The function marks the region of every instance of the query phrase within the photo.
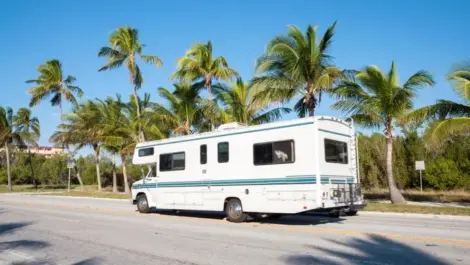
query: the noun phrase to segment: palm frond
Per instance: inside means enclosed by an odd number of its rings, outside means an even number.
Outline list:
[[[403,86],[405,88],[414,89],[412,90],[419,88],[429,85],[430,86],[434,86],[435,82],[432,76],[429,72],[422,70],[420,70],[414,74],[407,80]]]
[[[282,119],[281,118],[283,114],[287,114],[291,112],[290,108],[281,107],[279,108],[275,108],[263,113],[258,114],[254,117],[252,119],[250,123],[251,125],[273,122],[277,120]]]
[[[465,69],[461,69],[454,72],[448,76],[448,80],[452,81],[456,92],[459,96],[467,102],[470,103],[470,70]]]
[[[140,55],[141,59],[147,63],[153,64],[158,68],[162,67],[163,64],[160,58],[156,56],[144,55]]]
[[[440,100],[435,104],[431,105],[420,108],[410,112],[399,119],[398,122],[401,124],[411,124],[417,126],[425,122],[436,120],[440,120],[448,118],[465,117],[470,117],[470,106],[469,106],[446,100]]]
[[[429,128],[425,131],[424,138],[426,143],[431,146],[435,146],[440,144],[447,139],[452,136],[461,135],[470,135],[470,117],[458,117],[456,118],[452,118],[443,120],[439,120],[434,122],[430,124]]]

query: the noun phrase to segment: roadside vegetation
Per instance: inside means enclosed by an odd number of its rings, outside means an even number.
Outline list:
[[[24,184],[31,184],[42,191],[52,186],[64,186],[68,183],[67,156],[75,157],[76,164],[72,171],[72,185],[79,185],[82,191],[86,185],[94,185],[97,189],[88,195],[96,196],[108,189],[117,194],[121,192],[129,193],[129,184],[145,175],[146,168],[133,166],[130,162],[135,145],[140,142],[209,131],[222,123],[237,122],[253,125],[281,120],[283,115],[292,111],[299,117],[313,116],[325,93],[337,99],[330,107],[343,113],[345,119],[352,118],[357,126],[374,129],[378,132],[370,135],[359,134],[360,169],[361,183],[364,189],[389,189],[387,194],[365,192],[367,196],[376,196],[389,199],[395,204],[404,204],[406,199],[425,198],[401,190],[419,188],[419,175],[414,169],[414,161],[426,160],[423,187],[439,192],[456,189],[470,189],[470,68],[465,65],[458,65],[447,78],[461,100],[457,102],[441,99],[434,105],[413,109],[413,100],[434,84],[433,77],[427,70],[417,69],[403,82],[399,82],[399,68],[392,61],[389,69],[380,69],[372,64],[358,69],[342,69],[333,62],[333,41],[337,25],[336,21],[322,33],[309,24],[305,31],[290,25],[286,32],[272,38],[258,59],[255,76],[242,78],[224,57],[215,53],[213,42],[195,43],[176,61],[177,69],[169,78],[174,81],[173,89],[160,87],[154,93],[139,95],[139,89],[143,86],[144,77],[139,67],[142,63],[154,64],[158,69],[164,65],[158,56],[145,54],[138,30],[130,27],[117,28],[108,38],[108,45],[97,50],[97,55],[105,59],[102,67],[91,71],[103,71],[124,67],[129,77],[129,96],[116,95],[105,98],[81,100],[85,92],[78,86],[79,78],[63,73],[62,64],[58,59],[51,59],[38,66],[36,78],[29,80],[30,108],[49,100],[52,106],[60,109],[60,123],[50,138],[50,143],[66,149],[67,154],[48,158],[28,152],[36,146],[40,135],[39,121],[27,107],[15,111],[7,107],[0,108],[0,184],[6,184],[9,191],[21,191]],[[91,148],[92,154],[85,156],[75,155],[84,147]]]
[[[396,204],[374,203],[369,203],[367,207],[363,211],[384,212],[407,213],[429,214],[440,215],[451,215],[470,216],[470,207],[455,207],[441,206],[443,207],[433,206],[412,205],[406,204]]]

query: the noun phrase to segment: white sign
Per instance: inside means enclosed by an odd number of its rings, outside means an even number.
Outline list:
[[[73,169],[75,167],[75,163],[73,159],[68,159],[67,168],[69,169]]]
[[[425,165],[424,161],[415,161],[415,169],[418,170],[425,170]]]

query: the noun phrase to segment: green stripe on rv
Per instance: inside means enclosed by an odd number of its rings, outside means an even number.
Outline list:
[[[316,176],[304,176],[302,177],[288,177],[282,178],[260,179],[249,179],[227,180],[198,181],[165,182],[154,183],[136,184],[132,186],[133,189],[152,188],[183,187],[217,186],[231,186],[254,185],[281,185],[304,184],[316,184]],[[338,176],[333,179],[332,177],[321,177],[321,184],[333,184],[354,183],[354,177],[342,177]]]
[[[295,127],[314,124],[314,122],[303,122],[305,123],[293,124],[287,125],[269,128],[258,129],[254,130],[238,132],[226,133],[226,134],[210,136],[203,136],[198,138],[188,139],[184,139],[177,141],[152,144],[138,146],[137,149],[149,147],[166,145],[179,143],[206,139],[224,137],[234,135],[244,134],[263,131],[273,130],[287,128],[291,127]],[[344,134],[328,130],[322,129],[317,129],[322,132],[348,137],[351,138],[351,135]]]
[[[256,132],[273,130],[286,128],[295,127],[314,124],[314,122],[310,121],[309,122],[305,122],[296,124],[292,124],[275,127],[258,129],[246,131],[236,132],[227,133],[219,135],[206,136],[202,136],[197,138],[185,139],[180,140],[171,142],[166,142],[151,144],[139,146],[138,145],[137,149],[149,147],[166,145],[180,143],[206,139],[217,138],[235,135],[246,134]]]
[[[351,138],[351,135],[345,134],[340,133],[328,130],[322,129],[317,129],[322,132],[323,132],[337,135]]]

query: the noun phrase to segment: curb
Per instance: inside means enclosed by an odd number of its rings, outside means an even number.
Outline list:
[[[462,220],[466,221],[470,221],[470,216],[456,215],[444,215],[430,214],[410,213],[406,213],[386,212],[364,211],[359,211],[358,215],[365,216],[373,216],[394,217],[405,217],[420,218],[424,219],[445,220],[456,220],[460,221]]]

